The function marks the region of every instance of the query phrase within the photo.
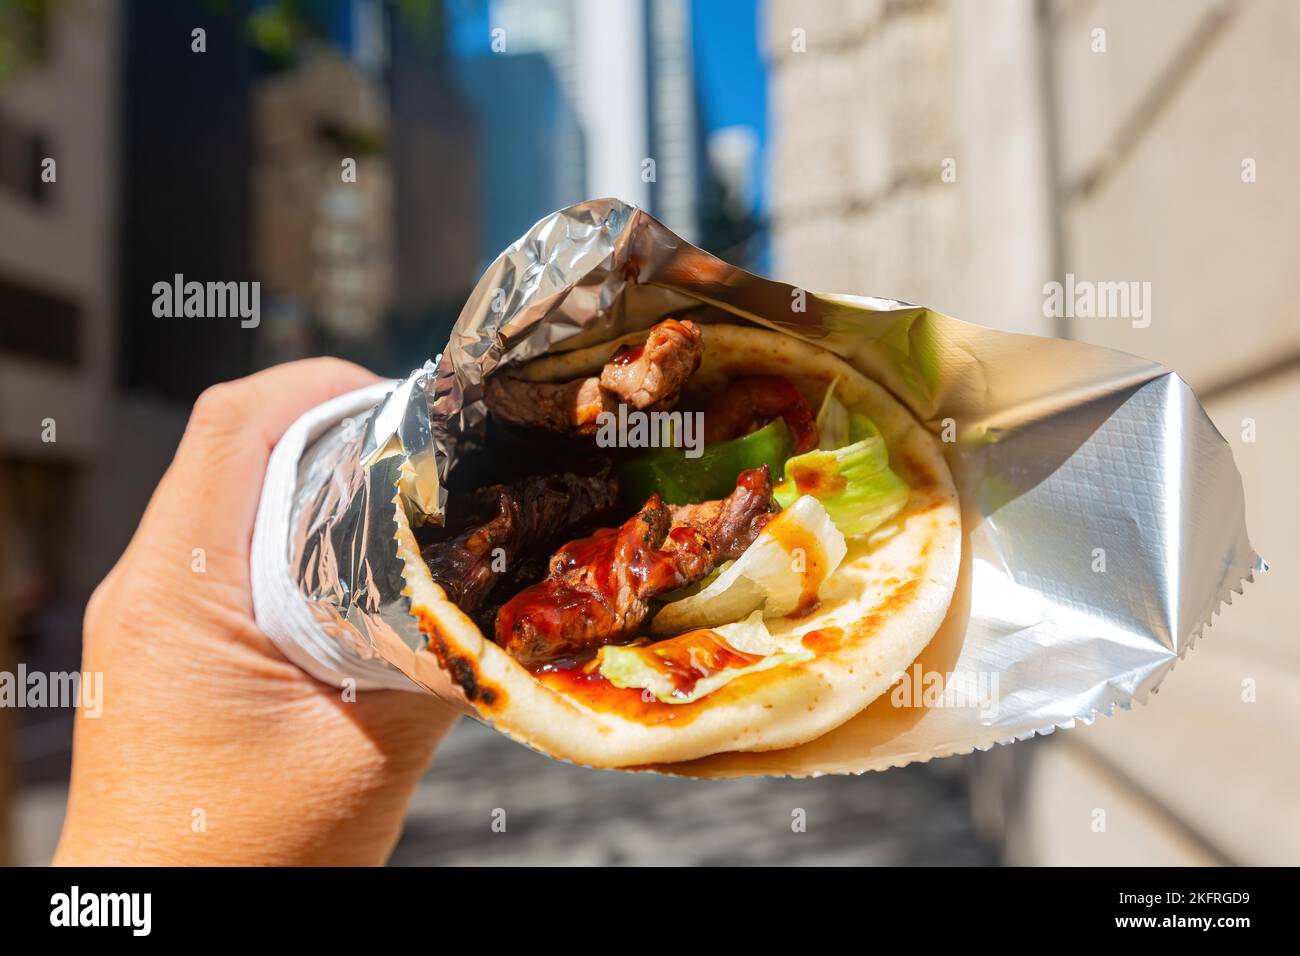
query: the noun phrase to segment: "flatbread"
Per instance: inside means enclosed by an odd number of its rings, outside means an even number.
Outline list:
[[[511,737],[552,756],[595,767],[631,767],[688,760],[724,751],[759,751],[789,747],[815,739],[853,717],[887,690],[930,641],[943,619],[955,589],[960,561],[961,533],[957,494],[936,439],[890,394],[834,355],[793,337],[754,327],[703,325],[704,359],[683,400],[696,399],[743,375],[774,374],[790,377],[815,410],[831,382],[837,380],[835,395],[847,406],[868,416],[885,436],[892,466],[913,489],[902,513],[869,535],[849,540],[847,557],[823,587],[821,605],[804,617],[768,619],[773,635],[796,635],[817,654],[813,660],[744,675],[690,705],[645,701],[639,691],[570,683],[558,688],[542,683],[487,637],[446,596],[427,570],[399,500],[397,541],[412,611],[429,643],[423,654],[432,654],[481,717]],[[540,358],[524,370],[528,378],[557,381],[597,372],[618,343]]]

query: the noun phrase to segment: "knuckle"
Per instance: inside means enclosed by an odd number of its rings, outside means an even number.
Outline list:
[[[95,588],[88,599],[83,617],[83,634],[90,635],[97,631],[99,622],[103,619],[110,596],[112,578],[111,574],[101,581]]]
[[[304,365],[314,371],[326,373],[356,368],[353,364],[340,358],[332,356],[319,356],[302,360]]]
[[[361,370],[356,364],[343,359],[331,356],[322,356],[302,360],[302,366],[319,379],[332,380],[341,380],[350,374],[354,374]]]
[[[191,427],[203,430],[227,428],[238,423],[241,417],[240,389],[237,383],[227,382],[208,387],[198,397],[194,404],[190,418]]]

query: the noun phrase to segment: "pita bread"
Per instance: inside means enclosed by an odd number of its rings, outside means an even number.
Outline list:
[[[509,736],[550,755],[593,767],[632,767],[688,760],[726,751],[759,751],[790,747],[817,738],[850,719],[888,689],[930,641],[944,617],[957,583],[961,543],[959,506],[951,475],[934,437],[889,393],[832,354],[792,337],[754,327],[704,325],[704,360],[682,401],[698,400],[741,375],[774,374],[788,376],[816,409],[831,382],[838,380],[835,394],[849,409],[865,413],[885,436],[892,466],[912,488],[905,510],[872,534],[848,540],[848,555],[823,587],[821,604],[806,617],[768,619],[773,635],[796,635],[817,654],[813,659],[741,676],[690,705],[645,701],[638,690],[540,681],[483,634],[430,577],[399,501],[397,541],[411,610],[429,643],[416,657],[433,655],[478,715]],[[542,358],[525,367],[524,376],[537,380],[563,380],[596,372],[621,341]],[[427,665],[410,669],[416,680]]]

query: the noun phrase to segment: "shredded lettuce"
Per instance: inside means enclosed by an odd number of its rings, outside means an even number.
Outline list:
[[[696,594],[707,587],[734,562],[729,560],[721,563],[714,567],[712,571],[701,580],[658,596],[655,600],[660,604],[666,604],[681,600]]]
[[[766,670],[789,663],[800,663],[811,659],[816,655],[796,640],[783,642],[774,639],[764,624],[761,611],[755,611],[742,621],[712,629],[712,634],[722,639],[731,649],[759,659],[741,667],[729,666],[714,670],[708,658],[710,635],[694,631],[647,646],[633,647],[608,645],[600,649],[598,660],[600,673],[617,687],[643,689],[663,703],[684,704],[693,702],[741,676]],[[685,684],[673,672],[680,669],[682,660],[688,660],[696,679]],[[666,661],[673,661],[677,667],[669,667]]]
[[[838,376],[828,386],[816,419],[820,449],[836,449],[850,442],[850,416],[847,408],[833,394],[840,380]]]
[[[793,502],[762,531],[739,558],[727,566],[706,586],[697,592],[665,605],[651,624],[653,633],[670,634],[737,621],[761,608],[763,617],[777,617],[792,613],[807,596],[808,573],[821,574],[821,580],[810,582],[819,588],[841,563],[847,551],[844,538],[821,503],[806,495]],[[800,555],[791,555],[791,541],[806,541],[805,548],[818,553],[802,555],[802,569],[794,566]]]
[[[789,507],[802,496],[812,495],[819,500],[840,532],[847,538],[868,533],[887,521],[901,510],[910,495],[908,485],[889,467],[888,450],[882,435],[865,416],[854,414],[850,417],[850,435],[853,443],[831,450],[815,450],[790,458],[784,466],[785,480],[774,488],[774,496],[782,507]]]

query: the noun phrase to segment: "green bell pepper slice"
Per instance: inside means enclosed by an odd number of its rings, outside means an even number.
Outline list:
[[[627,459],[618,466],[621,498],[629,508],[639,507],[653,493],[658,492],[667,503],[681,505],[723,498],[734,490],[737,477],[742,471],[767,464],[774,477],[779,476],[786,461],[793,453],[794,443],[790,430],[783,419],[777,418],[767,425],[747,435],[705,446],[698,458],[688,458],[682,448],[658,449]]]

